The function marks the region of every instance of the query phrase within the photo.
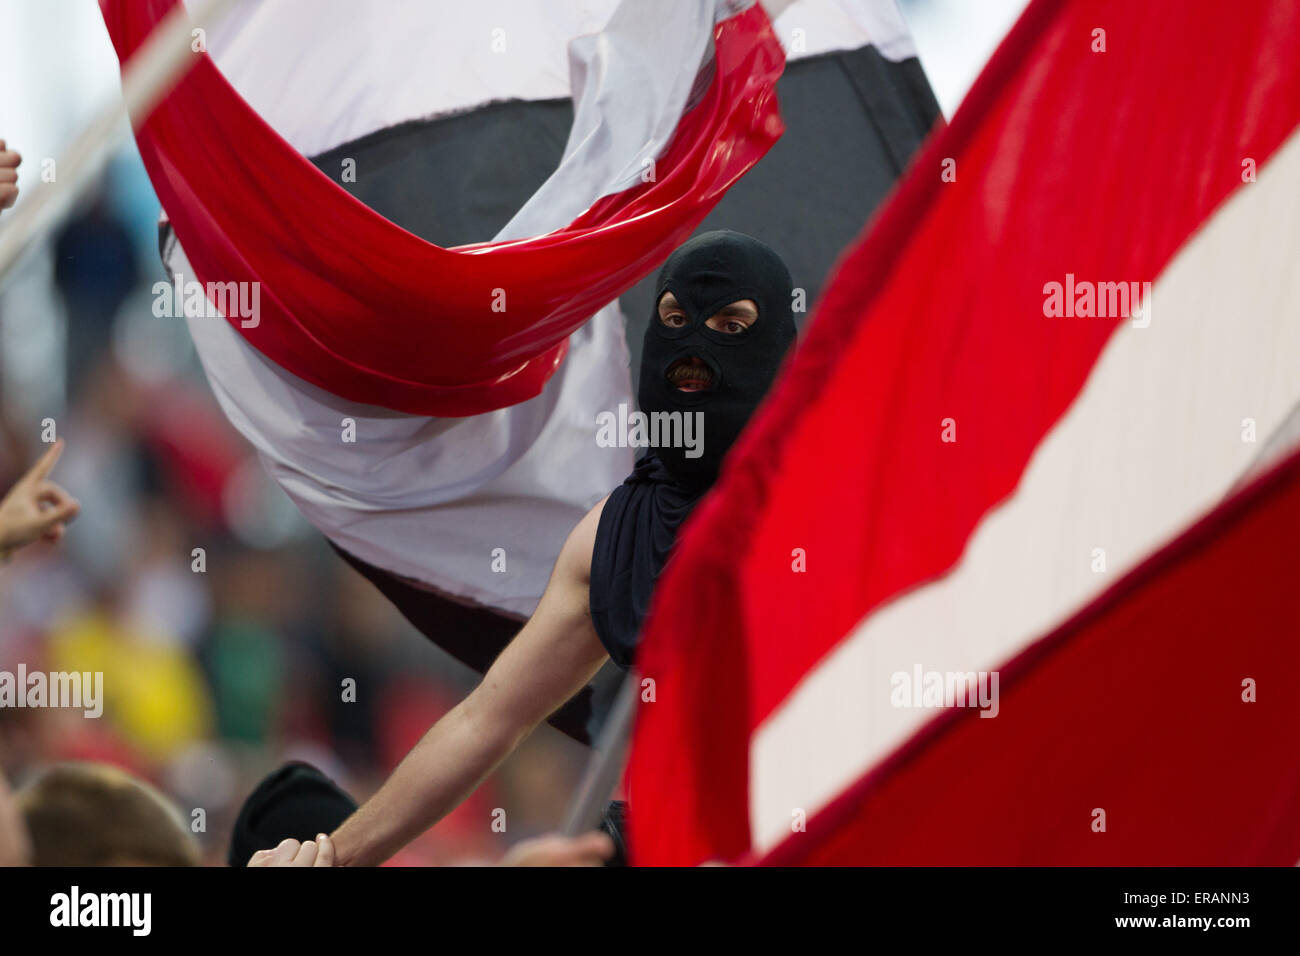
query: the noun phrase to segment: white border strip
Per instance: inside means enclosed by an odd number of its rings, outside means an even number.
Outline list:
[[[790,834],[793,809],[812,814],[911,737],[936,710],[891,707],[890,676],[899,671],[969,672],[996,668],[1084,605],[1227,495],[1300,399],[1300,270],[1293,268],[1300,243],[1300,133],[1294,134],[1252,184],[1243,185],[1183,248],[1153,286],[1152,322],[1147,329],[1126,323],[1109,342],[1077,401],[1037,449],[1013,497],[985,518],[975,532],[958,567],[940,581],[917,590],[870,616],[801,683],[751,740],[751,821],[757,850],[765,851]],[[1254,419],[1256,442],[1243,441],[1245,419]],[[1105,573],[1093,571],[1097,547],[1105,551]],[[1098,321],[1033,317],[1029,321]],[[1117,281],[1141,277],[1089,277]]]

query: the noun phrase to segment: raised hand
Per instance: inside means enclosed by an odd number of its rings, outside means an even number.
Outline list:
[[[0,560],[5,560],[22,547],[40,538],[56,542],[63,536],[67,524],[76,517],[80,509],[79,502],[58,485],[47,478],[62,453],[63,444],[61,440],[54,443],[27,473],[15,484],[0,502]]]

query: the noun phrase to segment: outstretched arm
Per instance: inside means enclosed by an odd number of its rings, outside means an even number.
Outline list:
[[[567,539],[536,612],[490,668],[477,688],[424,735],[376,794],[356,811],[331,837],[338,865],[378,865],[465,800],[538,724],[585,686],[608,657],[592,626],[589,609],[590,560],[603,500],[582,519]]]

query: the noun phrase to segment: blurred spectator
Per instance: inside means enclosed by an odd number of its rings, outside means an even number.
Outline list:
[[[196,866],[200,861],[200,848],[174,806],[162,794],[125,772],[103,765],[79,763],[54,766],[18,793],[18,805],[31,840],[33,865],[39,866]]]
[[[92,361],[107,350],[111,341],[111,319],[140,278],[134,243],[126,226],[111,209],[102,191],[93,195],[88,207],[73,215],[56,234],[54,245],[56,285],[63,299],[68,319],[67,373],[69,383],[82,380]]]
[[[0,774],[0,867],[28,865],[31,858],[31,848],[26,826],[5,780],[4,774]]]

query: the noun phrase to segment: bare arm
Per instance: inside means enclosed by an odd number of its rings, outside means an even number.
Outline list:
[[[339,865],[378,865],[465,800],[540,722],[584,687],[608,658],[595,633],[589,613],[590,560],[603,500],[582,519],[567,539],[535,613],[490,668],[477,688],[425,734],[375,795],[358,809],[331,837]]]

